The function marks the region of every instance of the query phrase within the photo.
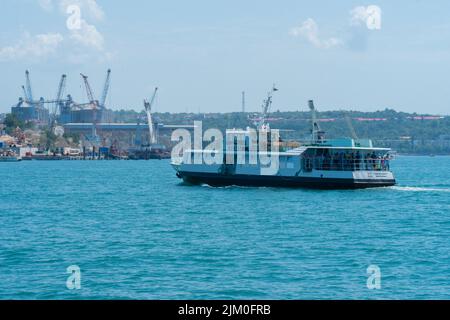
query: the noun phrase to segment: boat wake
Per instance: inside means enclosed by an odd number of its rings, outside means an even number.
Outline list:
[[[394,186],[389,188],[400,191],[423,192],[450,192],[450,189],[446,188],[436,188],[418,187],[399,186]]]
[[[235,185],[217,186],[212,186],[208,184],[204,183],[199,185],[202,187],[216,189],[266,189],[269,187],[261,186],[241,186]]]

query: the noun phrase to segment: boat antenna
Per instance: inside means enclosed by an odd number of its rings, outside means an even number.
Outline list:
[[[311,130],[312,136],[312,142],[315,143],[321,142],[324,138],[324,131],[322,131],[316,117],[316,111],[313,100],[309,100],[308,102],[309,108],[311,112],[312,124],[312,132]]]

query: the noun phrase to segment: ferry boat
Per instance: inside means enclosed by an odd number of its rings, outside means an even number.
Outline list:
[[[390,169],[390,162],[392,158],[390,154],[391,149],[374,147],[370,139],[345,138],[328,140],[316,121],[313,101],[308,101],[312,114],[312,132],[310,141],[296,148],[283,148],[281,142],[279,150],[275,152],[272,147],[266,152],[265,156],[278,157],[278,167],[276,171],[269,174],[264,173],[264,165],[259,161],[255,164],[238,164],[234,161],[230,164],[226,162],[226,156],[230,151],[224,150],[223,155],[224,159],[222,164],[196,164],[188,160],[194,158],[196,154],[206,152],[202,150],[184,150],[182,159],[172,159],[172,165],[176,171],[177,177],[191,184],[207,184],[211,186],[227,186],[231,185],[244,186],[295,187],[339,189],[349,189],[392,186],[397,183]],[[263,115],[262,125],[258,129],[270,132],[269,126],[265,123]],[[249,149],[246,142],[243,157],[248,160]],[[239,156],[239,151],[233,150],[235,159]],[[227,133],[236,133],[229,130]],[[243,133],[251,129],[247,128]],[[258,149],[258,154],[262,153]]]
[[[17,162],[22,160],[20,156],[18,156],[15,152],[11,151],[7,151],[5,152],[1,152],[0,155],[0,162]]]

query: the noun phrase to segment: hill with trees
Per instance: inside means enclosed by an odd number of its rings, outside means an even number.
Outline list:
[[[317,116],[323,129],[329,138],[351,137],[353,129],[358,138],[371,138],[377,146],[391,147],[400,153],[409,154],[450,154],[450,117],[436,115],[399,112],[391,109],[386,109],[380,111],[372,112],[346,111],[341,110],[318,112]],[[248,126],[253,126],[254,120],[260,116],[256,113],[249,113],[236,112],[232,113],[155,113],[156,121],[166,124],[193,124],[193,121],[202,121],[204,130],[208,128],[217,128],[223,131],[228,128],[244,128]],[[277,111],[269,114],[269,121],[272,128],[282,129],[282,135],[285,139],[302,140],[307,138],[310,133],[311,123],[311,116],[309,112],[287,112]],[[123,111],[116,112],[116,120],[120,122],[135,122],[138,117],[145,118],[141,112]]]

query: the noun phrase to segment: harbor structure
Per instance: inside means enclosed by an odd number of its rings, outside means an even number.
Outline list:
[[[77,123],[88,123],[113,122],[113,112],[106,107],[106,103],[111,81],[111,69],[108,69],[100,100],[95,100],[93,91],[86,75],[81,74],[83,84],[85,85],[88,102],[80,103],[74,101],[71,94],[64,97],[66,87],[67,77],[64,73],[58,83],[57,92],[55,98],[47,100],[43,96],[36,101],[34,97],[30,75],[28,69],[25,73],[25,85],[22,86],[23,96],[19,97],[17,104],[11,107],[11,113],[17,117],[21,122],[33,122],[40,125],[49,125],[52,129],[56,124]]]

